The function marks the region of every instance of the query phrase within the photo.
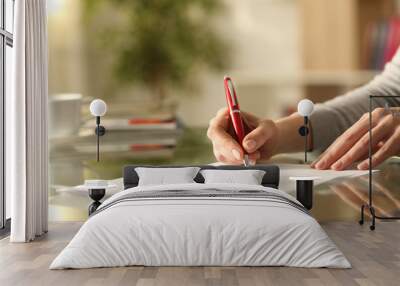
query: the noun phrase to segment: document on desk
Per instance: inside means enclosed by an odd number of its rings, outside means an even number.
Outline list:
[[[314,186],[319,185],[326,182],[340,178],[348,178],[361,176],[368,175],[368,171],[352,170],[335,171],[333,170],[317,170],[312,168],[308,165],[298,164],[278,164],[280,171],[280,180],[279,189],[289,192],[295,192],[295,181],[288,179],[291,177],[316,177],[320,178],[314,181]]]

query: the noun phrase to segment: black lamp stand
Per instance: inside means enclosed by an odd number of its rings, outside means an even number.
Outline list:
[[[368,204],[363,204],[361,207],[361,217],[359,222],[360,226],[364,224],[364,209],[368,209],[372,217],[372,221],[370,226],[370,230],[375,230],[376,219],[387,220],[399,220],[400,217],[396,216],[385,217],[376,215],[375,209],[373,205],[373,198],[372,169],[372,101],[376,98],[387,98],[385,99],[394,98],[400,98],[400,96],[376,96],[370,95],[369,98],[369,188],[368,190],[369,200]]]
[[[100,140],[100,136],[102,136],[104,135],[106,131],[104,126],[100,125],[100,116],[96,116],[96,124],[95,133],[97,136],[97,161],[98,163],[100,159],[99,150]]]
[[[299,133],[303,138],[304,136],[304,163],[307,164],[308,158],[307,160],[308,144],[308,139],[309,129],[308,127],[309,121],[307,116],[304,116],[304,125],[299,128]]]
[[[103,188],[99,189],[89,189],[89,196],[93,201],[91,205],[89,205],[88,210],[89,216],[94,212],[97,210],[97,209],[101,204],[100,200],[104,197],[106,190]],[[95,131],[97,142],[97,155],[96,153],[97,162],[99,162],[100,158],[99,152],[100,153],[99,147],[100,149],[100,136],[102,136],[105,134],[106,130],[104,126],[100,125],[100,116],[96,116],[96,126]]]

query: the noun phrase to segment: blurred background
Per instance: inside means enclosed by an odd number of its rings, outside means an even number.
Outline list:
[[[399,0],[255,0],[251,1],[229,0],[48,0],[49,58],[49,105],[50,183],[50,219],[72,220],[86,216],[87,194],[70,187],[82,184],[85,179],[114,179],[120,177],[125,164],[206,164],[214,161],[211,146],[206,137],[206,129],[209,121],[218,109],[226,105],[222,77],[229,74],[234,80],[242,109],[263,117],[276,118],[293,113],[300,99],[309,98],[315,102],[323,102],[367,82],[377,74],[391,58],[400,42],[400,20],[398,16]],[[89,114],[88,105],[95,98],[100,98],[108,103],[108,111],[102,122],[108,131],[101,139],[101,163],[95,162],[96,142],[94,133],[95,119]]]

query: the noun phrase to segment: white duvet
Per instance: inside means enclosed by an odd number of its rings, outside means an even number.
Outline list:
[[[138,192],[178,190],[203,191],[210,188],[221,191],[256,190],[287,198],[298,203],[294,198],[279,190],[252,185],[204,184],[189,184],[137,187],[123,191],[111,197],[102,204],[99,212],[87,220],[72,240],[51,264],[50,269],[108,267],[135,265],[158,266],[271,266],[316,267],[349,268],[350,264],[314,218],[292,205],[272,200],[265,200],[261,198],[229,197],[188,197],[158,198],[118,201],[121,197]]]

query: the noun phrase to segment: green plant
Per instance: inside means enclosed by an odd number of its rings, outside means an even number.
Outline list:
[[[185,87],[197,70],[204,67],[214,70],[221,70],[226,68],[227,46],[215,30],[212,19],[221,9],[222,5],[220,0],[85,0],[85,10],[89,16],[95,14],[96,8],[103,4],[113,7],[121,17],[125,19],[122,26],[114,27],[107,27],[107,34],[115,36],[113,42],[117,43],[113,48],[116,55],[115,70],[117,78],[125,82],[142,84],[151,89],[158,97],[160,107],[165,100],[169,88],[180,88]]]

